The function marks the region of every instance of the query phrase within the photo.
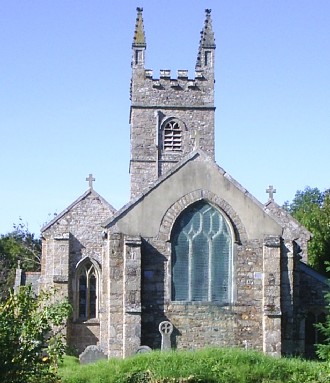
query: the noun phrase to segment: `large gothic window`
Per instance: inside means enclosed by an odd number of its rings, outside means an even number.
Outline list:
[[[231,299],[232,234],[228,224],[223,215],[215,208],[204,201],[200,201],[187,208],[178,218],[173,228],[172,235],[172,300],[177,301],[204,301],[223,303],[229,303]]]
[[[179,121],[174,119],[166,123],[163,130],[163,146],[165,151],[178,151],[182,150],[182,130]]]
[[[98,276],[95,267],[92,262],[88,260],[82,264],[79,268],[77,273],[78,293],[78,315],[79,319],[87,320],[97,317],[97,304]]]

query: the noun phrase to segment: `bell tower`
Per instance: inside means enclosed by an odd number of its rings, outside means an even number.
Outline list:
[[[153,71],[145,68],[145,62],[146,42],[142,15],[143,9],[137,7],[137,15],[132,48],[132,69],[131,92],[130,125],[131,155],[130,164],[131,186],[131,199],[164,174],[176,163],[192,151],[199,148],[214,159],[214,63],[215,43],[210,10],[206,8],[204,25],[201,34],[194,77],[189,79],[188,70],[178,70],[176,78],[172,77],[169,69],[161,70],[158,78],[153,76]]]

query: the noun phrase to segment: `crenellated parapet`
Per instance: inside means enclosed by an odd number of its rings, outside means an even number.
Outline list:
[[[143,103],[150,106],[155,105],[173,106],[192,107],[213,106],[214,100],[214,78],[208,72],[201,69],[196,69],[194,77],[190,78],[188,74],[188,70],[178,70],[174,77],[169,69],[160,70],[157,77],[154,74],[153,70],[146,69],[137,72],[133,77],[131,88],[130,97],[132,102],[132,106]]]
[[[204,74],[204,70],[196,70],[195,75],[193,79],[188,77],[188,70],[178,70],[176,78],[171,76],[171,70],[160,70],[159,77],[153,78],[153,70],[147,69],[145,72],[145,78],[151,80],[152,80],[152,85],[154,88],[163,89],[164,87],[177,88],[185,89],[186,88],[196,89],[202,85],[207,79]]]
[[[161,69],[160,72],[159,78],[164,79],[178,80],[177,79],[183,80],[187,80],[189,79],[188,74],[188,70],[184,69],[179,70],[178,69],[176,78],[171,77],[171,70],[167,69]],[[203,70],[196,70],[195,73],[195,79],[205,79],[203,74]],[[146,78],[153,78],[153,70],[149,69],[145,69],[145,74]],[[191,81],[193,80],[188,80]]]

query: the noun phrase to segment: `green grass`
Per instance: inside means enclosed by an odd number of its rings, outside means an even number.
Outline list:
[[[75,357],[66,357],[64,362],[60,369],[60,373],[63,383],[184,383],[213,383],[217,382],[224,383],[330,383],[330,372],[325,363],[305,361],[300,359],[290,358],[282,358],[276,359],[257,352],[234,349],[206,349],[189,353],[176,351],[164,353],[158,352],[153,352],[146,354],[142,354],[122,360],[114,359],[81,366]]]

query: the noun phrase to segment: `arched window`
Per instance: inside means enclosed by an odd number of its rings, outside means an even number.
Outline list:
[[[163,130],[163,147],[165,151],[181,151],[182,149],[182,129],[178,120],[173,119],[166,123]]]
[[[97,317],[97,306],[98,293],[97,295],[98,287],[98,275],[94,265],[89,259],[81,265],[78,269],[77,273],[78,293],[78,318],[85,320],[91,319]]]
[[[172,235],[172,300],[177,301],[208,301],[221,303],[225,304],[231,301],[231,292],[232,236],[230,228],[224,216],[215,208],[204,201],[200,201],[187,208],[178,218],[173,228]]]

